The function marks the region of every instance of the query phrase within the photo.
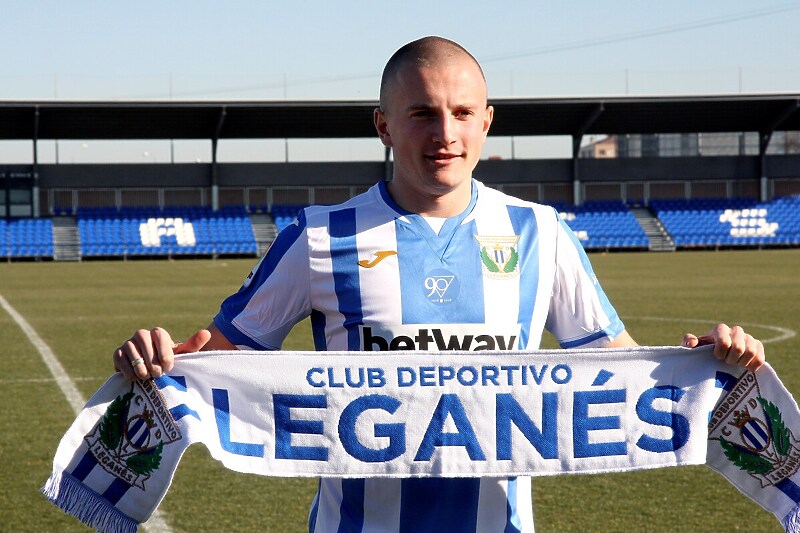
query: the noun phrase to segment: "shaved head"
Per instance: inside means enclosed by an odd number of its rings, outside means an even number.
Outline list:
[[[485,83],[485,77],[477,60],[462,46],[451,40],[435,36],[429,36],[411,42],[403,46],[394,53],[385,66],[381,79],[380,94],[380,104],[382,108],[386,105],[387,96],[399,70],[406,65],[415,65],[420,68],[430,68],[457,59],[468,59],[476,65]]]

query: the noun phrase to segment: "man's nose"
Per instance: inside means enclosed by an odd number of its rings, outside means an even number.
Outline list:
[[[450,145],[456,140],[455,135],[455,119],[448,115],[439,118],[435,123],[433,134],[433,138],[434,142],[444,145]]]

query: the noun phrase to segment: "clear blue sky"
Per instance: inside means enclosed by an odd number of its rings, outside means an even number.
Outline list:
[[[563,96],[572,95],[800,92],[800,1],[683,0],[661,1],[558,1],[520,0],[495,2],[462,0],[380,2],[342,0],[334,2],[181,0],[171,1],[0,0],[0,100],[19,99],[289,99],[323,98],[376,99],[382,65],[400,44],[431,33],[454,39],[468,48],[485,67],[491,96]]]

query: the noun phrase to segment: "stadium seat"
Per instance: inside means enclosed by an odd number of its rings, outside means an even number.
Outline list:
[[[558,211],[562,219],[573,231],[581,244],[586,250],[601,249],[614,249],[647,248],[649,244],[649,240],[634,216],[623,202],[611,201],[600,201],[596,202],[586,202],[579,206],[575,206],[563,203],[549,204]]]
[[[162,256],[221,253],[256,255],[257,244],[245,206],[226,206],[216,213],[207,207],[185,206],[169,206],[162,209],[147,207],[126,207],[117,211],[112,208],[79,208],[78,213],[78,229],[82,245],[81,250],[82,255],[137,256],[145,255]],[[224,248],[220,245],[238,243],[238,246]]]
[[[48,219],[18,219],[9,221],[4,220],[0,221],[0,245],[2,249],[1,256],[15,258],[32,258],[53,257],[53,242],[52,221]]]
[[[746,247],[778,245],[792,239],[800,234],[800,197],[776,198],[769,202],[757,202],[752,199],[651,200],[650,206],[678,246]]]

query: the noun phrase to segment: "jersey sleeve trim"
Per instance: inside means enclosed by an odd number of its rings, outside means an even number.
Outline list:
[[[233,344],[241,348],[273,350],[279,350],[280,348],[275,346],[263,344],[256,339],[247,335],[234,326],[224,315],[222,311],[214,317],[213,321],[222,334]]]
[[[615,317],[610,325],[587,336],[567,341],[561,341],[560,346],[565,349],[584,347],[598,347],[606,343],[611,341],[624,331],[624,326],[622,322],[619,318]]]

